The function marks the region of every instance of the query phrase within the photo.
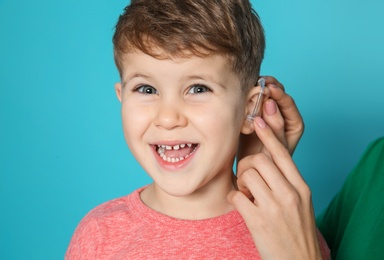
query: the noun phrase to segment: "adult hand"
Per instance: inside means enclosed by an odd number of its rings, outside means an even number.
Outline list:
[[[262,76],[266,81],[266,86],[269,91],[269,99],[263,103],[263,110],[262,117],[272,130],[275,135],[288,150],[291,155],[292,155],[304,131],[304,125],[303,120],[293,99],[287,94],[285,92],[284,86],[275,78],[271,76]],[[237,156],[239,160],[246,156],[266,151],[262,143],[257,136],[255,132],[247,136],[241,133]]]
[[[254,122],[255,131],[268,152],[269,156],[264,153],[259,153],[245,157],[238,164],[237,181],[238,191],[233,191],[228,195],[228,199],[242,216],[263,259],[322,259],[317,232],[310,190],[300,174],[291,157],[289,149],[282,144],[273,131],[262,118],[257,117]]]

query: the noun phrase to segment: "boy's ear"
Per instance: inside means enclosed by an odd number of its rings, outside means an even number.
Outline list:
[[[254,128],[253,123],[247,120],[247,115],[251,115],[255,107],[258,98],[259,92],[260,94],[261,88],[259,87],[254,87],[256,86],[252,87],[251,88],[246,98],[245,103],[246,101],[243,124],[241,129],[241,133],[246,134],[250,134],[254,132]]]
[[[114,86],[116,95],[119,101],[122,102],[122,86],[120,82],[116,83]]]

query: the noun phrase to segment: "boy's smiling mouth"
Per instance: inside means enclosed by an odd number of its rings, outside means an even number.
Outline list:
[[[175,145],[156,144],[155,147],[157,153],[162,160],[169,163],[177,163],[183,161],[193,154],[197,149],[198,148],[198,144],[188,143],[183,143]]]

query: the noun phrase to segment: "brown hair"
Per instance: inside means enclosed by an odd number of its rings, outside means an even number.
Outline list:
[[[248,0],[132,0],[118,20],[113,38],[115,61],[121,76],[122,60],[125,53],[138,50],[157,58],[187,57],[191,55],[204,56],[211,54],[219,54],[228,57],[232,63],[235,73],[239,76],[244,87],[255,84],[259,75],[261,63],[264,55],[265,43],[264,32],[257,13],[253,10]],[[164,51],[159,55],[158,48]]]

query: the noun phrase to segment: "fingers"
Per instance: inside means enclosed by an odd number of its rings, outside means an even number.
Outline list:
[[[241,177],[239,178],[237,183],[239,191],[243,193],[249,200],[253,201],[255,205],[259,206],[263,203],[268,205],[268,202],[271,198],[271,190],[268,186],[266,182],[255,168],[248,168],[247,170],[241,173]]]
[[[272,204],[275,197],[282,200],[287,196],[284,194],[289,194],[294,188],[287,180],[271,159],[263,153],[259,153],[256,155],[247,157],[240,161],[238,167],[237,186],[239,191],[243,193],[259,207],[267,206]]]
[[[284,130],[285,134],[286,144],[290,153],[293,154],[298,142],[300,139],[304,131],[304,125],[303,120],[297,107],[293,99],[286,93],[283,85],[277,81],[277,79],[271,76],[263,76],[266,80],[266,85],[270,90],[270,98],[275,101],[283,118],[284,122]],[[278,137],[281,142],[281,135],[277,133],[274,127],[272,127],[273,130]],[[269,125],[271,124],[272,120],[266,120]]]
[[[288,145],[285,130],[285,125],[283,116],[282,116],[278,107],[276,103],[273,99],[269,99],[264,102],[263,107],[263,112],[262,116],[265,121],[269,126],[270,127],[277,138],[282,144],[288,148]]]
[[[283,116],[290,121],[295,122],[299,125],[302,124],[302,118],[298,109],[292,97],[285,93],[282,89],[278,88],[271,87],[270,90],[270,98],[271,98],[276,101],[277,104]]]
[[[259,153],[243,158],[238,164],[237,174],[238,178],[237,184],[239,191],[243,192],[250,199],[255,199],[255,204],[261,204],[262,201],[269,205],[268,199],[274,192],[275,197],[282,199],[288,194],[295,194],[291,190],[304,189],[305,192],[307,186],[300,174],[287,149],[275,135],[273,131],[262,118],[258,117],[254,121],[254,126],[256,133],[263,144],[267,152]]]
[[[240,161],[238,165],[237,182],[238,189],[245,194],[248,198],[256,200],[258,205],[262,201],[267,201],[266,205],[269,204],[267,197],[272,195],[270,193],[280,194],[278,193],[286,194],[292,187],[292,186],[283,175],[280,170],[268,156],[263,153],[259,153],[253,156],[249,156]]]
[[[300,189],[306,185],[296,166],[293,161],[289,152],[285,146],[276,138],[273,132],[262,118],[256,116],[254,123],[256,133],[261,141],[268,151],[271,156],[273,161],[277,167],[280,171],[285,177],[296,189]]]
[[[279,88],[283,91],[285,91],[284,85],[279,82],[275,77],[271,76],[261,76],[265,79],[265,83],[267,87],[275,87]],[[275,86],[272,86],[273,85]]]
[[[250,199],[248,199],[242,192],[238,191],[232,191],[227,195],[227,200],[233,205],[243,218],[247,225],[250,230],[254,229],[253,228],[252,226],[248,226],[252,224],[255,219],[254,217],[256,213],[257,209]]]
[[[250,231],[253,238],[253,239],[257,241],[257,237],[255,237],[253,230],[257,230],[259,221],[258,216],[258,209],[242,192],[238,191],[231,191],[227,196],[227,200],[233,205],[242,217],[247,226]],[[258,246],[257,244],[256,242],[256,246]]]
[[[292,97],[288,95],[280,89],[276,88],[271,90],[271,96],[276,102],[285,121],[285,129],[288,147],[288,148],[292,155],[300,139],[304,131],[304,125],[303,120],[297,107]]]

